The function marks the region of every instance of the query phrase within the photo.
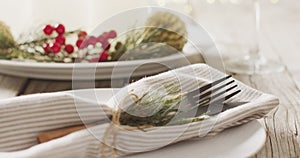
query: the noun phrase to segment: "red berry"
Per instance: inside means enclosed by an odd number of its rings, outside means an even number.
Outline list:
[[[101,35],[104,39],[108,39],[109,37],[109,33],[107,32],[103,32],[103,34]]]
[[[58,34],[60,34],[60,35],[65,33],[65,26],[61,24],[58,24],[55,29]]]
[[[80,38],[78,41],[77,39],[76,46],[79,48],[81,48],[81,46],[83,42],[82,38],[81,40]]]
[[[100,55],[99,61],[101,62],[102,61],[107,61],[107,60],[109,56],[108,52],[107,51],[103,51]]]
[[[87,36],[87,32],[83,31],[80,31],[78,34],[78,39],[85,39]]]
[[[69,44],[66,45],[64,50],[69,54],[70,54],[74,52],[74,48],[73,45]]]
[[[115,30],[112,30],[108,33],[108,37],[110,38],[114,38],[118,35],[117,34]]]
[[[80,49],[81,49],[85,48],[89,45],[88,40],[83,40],[79,39],[78,41],[77,39],[76,46]]]
[[[43,46],[43,47],[45,54],[49,55],[48,54],[52,51],[51,50],[49,43],[45,43]]]
[[[54,27],[50,25],[46,25],[43,30],[43,32],[47,35],[51,35],[53,32],[55,28]]]
[[[58,35],[55,39],[55,42],[59,43],[61,45],[65,45],[66,38],[62,35]]]
[[[51,47],[52,52],[56,54],[60,52],[61,48],[60,44],[56,42],[50,45]]]
[[[88,44],[95,45],[98,41],[96,37],[92,36],[88,38],[87,41]]]
[[[97,42],[100,42],[101,44],[105,42],[106,41],[108,41],[101,35],[97,37]]]

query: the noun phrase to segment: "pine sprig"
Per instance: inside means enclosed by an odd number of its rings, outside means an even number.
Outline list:
[[[166,90],[167,90],[165,96],[155,92],[155,89],[152,93],[146,92],[142,97],[137,99],[134,103],[121,110],[120,119],[119,121],[121,125],[134,126],[134,127],[145,126],[157,126],[172,125],[176,125],[194,122],[201,121],[207,118],[207,115],[203,114],[199,116],[193,116],[189,117],[185,115],[187,113],[196,108],[201,106],[206,105],[206,102],[202,102],[192,107],[181,109],[183,108],[179,108],[180,105],[186,98],[184,93],[180,93],[180,89],[178,85],[172,83],[165,86]]]
[[[153,30],[150,35],[146,36],[145,36],[144,32],[148,27],[147,28],[132,30],[127,32],[126,35],[124,42],[119,42],[115,44],[117,46],[118,44],[119,43],[119,46],[115,47],[115,51],[111,52],[111,60],[113,61],[122,60],[120,61],[127,60],[148,59],[154,58],[158,58],[178,53],[178,50],[162,42],[153,42],[152,38],[154,37],[164,29],[153,29]]]

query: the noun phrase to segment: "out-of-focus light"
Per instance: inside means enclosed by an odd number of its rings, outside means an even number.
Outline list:
[[[176,3],[187,3],[187,0],[172,0]]]
[[[215,0],[206,0],[208,1],[206,2],[211,4],[215,2]]]
[[[271,3],[276,4],[280,1],[278,0],[270,0]]]
[[[164,0],[158,0],[157,2],[158,6],[162,6],[161,7],[166,5],[166,1]]]
[[[230,0],[231,3],[236,4],[238,3],[238,0]]]
[[[220,3],[227,3],[229,1],[225,0],[220,0]]]
[[[184,7],[184,11],[189,14],[192,13],[193,9],[191,5],[185,5]]]

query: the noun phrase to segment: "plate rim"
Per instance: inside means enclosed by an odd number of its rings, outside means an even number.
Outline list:
[[[99,67],[99,65],[102,67],[111,67],[116,65],[125,66],[129,66],[144,63],[154,63],[159,62],[170,61],[182,58],[184,57],[187,58],[197,55],[202,56],[201,52],[193,52],[187,53],[183,52],[179,52],[179,53],[174,54],[158,58],[146,59],[141,59],[125,61],[111,61],[107,62],[87,63],[65,63],[45,62],[29,62],[31,61],[25,62],[27,61],[10,60],[0,59],[0,67],[5,66],[21,67],[25,67],[30,68],[28,67],[41,68],[72,68],[75,66],[79,68]]]

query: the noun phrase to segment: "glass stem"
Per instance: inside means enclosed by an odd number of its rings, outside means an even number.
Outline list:
[[[261,24],[261,20],[260,5],[259,0],[254,0],[254,5],[255,21],[255,41],[257,42],[255,42],[253,50],[250,51],[250,55],[255,58],[259,58],[261,57],[260,52],[260,34]]]

